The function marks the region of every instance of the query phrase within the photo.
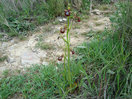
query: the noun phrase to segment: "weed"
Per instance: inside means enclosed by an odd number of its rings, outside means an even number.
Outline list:
[[[18,35],[18,38],[22,41],[26,40],[27,38],[26,37],[22,35]]]
[[[101,4],[98,8],[100,10],[105,11],[110,9],[110,6],[105,4]]]
[[[60,22],[57,20],[56,19],[53,23],[54,25],[58,25]]]
[[[3,36],[2,33],[1,35],[0,33],[0,40]]]
[[[4,70],[2,74],[5,76],[3,77],[7,77],[9,73],[9,70],[5,70],[5,72]]]
[[[86,10],[91,10],[89,9],[90,5],[90,0],[82,0],[82,8]]]
[[[62,15],[62,13],[64,10],[64,0],[48,0],[47,2],[48,6],[48,10],[49,14],[56,16]]]
[[[98,34],[104,32],[101,30],[97,30],[96,33]]]
[[[97,0],[98,2],[99,3],[104,4],[108,4],[112,2],[112,0]]]
[[[84,13],[83,18],[84,19],[89,19],[89,17],[86,13],[86,16]]]
[[[104,23],[98,22],[96,22],[95,25],[98,26],[102,25]]]
[[[75,24],[73,27],[73,29],[80,29],[81,28],[80,25]]]
[[[43,32],[51,32],[52,30],[51,26],[49,25],[45,26],[45,28],[43,30]]]

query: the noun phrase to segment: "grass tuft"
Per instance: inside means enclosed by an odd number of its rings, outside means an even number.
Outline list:
[[[51,44],[44,43],[42,42],[38,42],[36,45],[36,47],[41,49],[42,50],[50,50],[54,49],[54,46]]]

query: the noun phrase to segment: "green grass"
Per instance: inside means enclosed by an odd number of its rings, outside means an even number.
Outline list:
[[[15,94],[24,98],[28,98],[43,99],[41,98],[50,99],[64,97],[68,94],[68,90],[69,86],[67,85],[67,81],[64,80],[63,75],[64,72],[62,66],[56,66],[60,69],[56,69],[56,67],[52,65],[48,66],[49,67],[45,66],[41,65],[43,66],[35,66],[32,68],[28,69],[26,74],[22,75],[15,76],[6,78],[4,78],[1,80],[0,81],[0,97],[3,99],[11,97],[13,97]],[[73,75],[73,83],[77,78],[79,73],[80,65],[81,67],[80,63],[75,63],[71,62],[73,63],[72,67]],[[73,87],[74,89],[74,86]]]
[[[4,77],[8,77],[9,75],[9,70],[7,69],[8,70],[4,70],[2,74]]]
[[[28,31],[29,31],[33,30],[36,26],[45,24],[46,23],[47,23],[53,19],[57,16],[63,15],[62,14],[64,10],[64,0],[49,0],[46,2],[42,1],[37,1],[25,0],[21,1],[20,0],[18,4],[17,2],[19,1],[9,2],[5,2],[4,0],[1,0],[0,3],[0,31],[4,31],[4,32],[8,33],[8,35],[12,37],[21,35],[24,36],[28,34],[27,30]]]
[[[104,11],[109,10],[111,6],[106,4],[102,4],[96,8],[99,8],[97,9]]]
[[[9,96],[14,96],[12,95],[17,94],[24,98],[36,98],[36,99],[44,97],[47,98],[51,96],[52,96],[57,93],[56,90],[58,88],[55,88],[56,84],[52,81],[55,81],[55,78],[57,82],[59,80],[58,76],[59,76],[57,72],[54,67],[49,67],[49,68],[43,66],[39,67],[35,67],[30,70],[29,69],[29,73],[27,73],[24,75],[20,75],[13,77],[12,77],[8,79],[4,79],[0,82],[5,82],[1,85],[0,90],[0,97],[3,99],[8,97]]]
[[[130,65],[131,63],[130,58],[131,60],[131,52],[128,50],[121,50],[123,46],[122,47],[122,43],[118,40],[116,36],[114,35],[115,36],[107,37],[104,41],[101,36],[101,38],[94,39],[91,43],[84,43],[83,46],[87,47],[83,49],[82,48],[77,50],[80,55],[81,57],[82,55],[82,59],[84,62],[84,64],[86,72],[83,72],[86,74],[87,78],[87,85],[85,85],[86,89],[89,89],[86,91],[90,91],[92,93],[89,95],[94,96],[102,96],[105,94],[102,89],[103,88],[104,88],[107,86],[106,92],[107,91],[106,95],[107,97],[109,93],[109,98],[120,96],[125,90],[122,89],[124,89],[129,90],[128,95],[129,98],[131,94],[131,89],[129,89],[130,85],[132,87],[130,83],[132,75],[131,76],[132,69]],[[126,82],[130,82],[128,83],[126,85]],[[125,64],[128,63],[129,65]],[[115,93],[115,94],[112,93],[116,92]]]
[[[4,36],[0,34],[0,39]]]

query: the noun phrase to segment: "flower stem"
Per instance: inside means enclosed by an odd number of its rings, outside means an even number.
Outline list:
[[[71,77],[70,64],[70,44],[69,33],[70,25],[69,27],[70,19],[68,16],[68,24],[67,37],[67,43],[68,41],[67,46],[68,59],[68,75],[70,87],[70,89],[72,85],[71,82]]]
[[[64,61],[64,78],[66,82],[66,48],[65,48]]]

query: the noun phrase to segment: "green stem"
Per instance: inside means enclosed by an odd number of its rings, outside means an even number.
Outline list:
[[[71,87],[71,77],[70,64],[70,44],[68,42],[68,72],[70,84],[70,89]]]
[[[65,48],[64,61],[64,78],[66,82],[66,65],[65,67],[66,61],[66,48]]]
[[[67,43],[69,42],[62,36],[60,36],[66,44]]]
[[[69,24],[70,18],[68,16],[68,23],[67,34],[67,41],[69,44]]]
[[[69,24],[69,33],[70,31],[72,26],[72,21],[70,26]],[[70,33],[69,34],[69,43],[70,41]]]
[[[68,41],[67,46],[68,59],[68,76],[69,80],[70,88],[72,87],[71,81],[71,77],[70,64],[70,45],[69,32],[69,24],[70,20],[68,16],[68,23],[67,36],[67,43]]]

